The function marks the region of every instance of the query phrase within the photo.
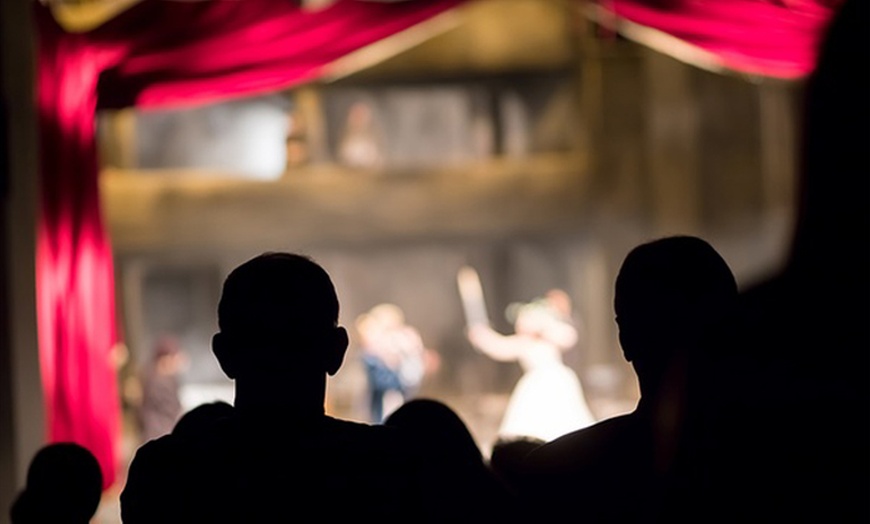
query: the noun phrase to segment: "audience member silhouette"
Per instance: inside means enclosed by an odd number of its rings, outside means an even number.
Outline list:
[[[172,430],[172,434],[178,436],[182,436],[186,438],[196,438],[207,435],[216,424],[221,424],[224,419],[231,417],[234,413],[234,409],[232,405],[223,401],[213,401],[215,402],[205,403],[198,406],[183,414],[175,425]]]
[[[538,438],[530,437],[517,437],[513,438],[498,438],[492,448],[489,460],[489,467],[493,472],[514,495],[519,495],[524,471],[523,465],[526,457],[530,452],[536,449],[547,441]]]
[[[218,419],[202,437],[183,438],[172,434],[145,444],[136,452],[121,499],[123,522],[258,522],[292,520],[338,521],[369,516],[383,523],[404,520],[422,513],[419,504],[420,459],[412,451],[411,442],[396,428],[343,421],[324,414],[327,376],[334,375],[341,367],[348,343],[347,331],[338,324],[339,302],[327,271],[305,256],[286,253],[267,253],[246,262],[231,272],[224,284],[218,310],[219,331],[213,338],[213,351],[226,375],[235,381],[234,414]]]
[[[616,278],[614,306],[622,350],[638,376],[641,397],[635,411],[571,433],[535,449],[527,457],[523,492],[531,498],[530,505],[554,518],[578,512],[586,522],[627,522],[675,520],[693,514],[700,521],[710,520],[712,508],[704,508],[703,503],[718,494],[704,491],[721,487],[696,484],[705,480],[684,466],[697,458],[691,451],[715,442],[710,433],[696,432],[694,414],[704,414],[709,406],[696,404],[691,383],[710,366],[705,363],[711,355],[721,354],[719,336],[735,312],[738,294],[735,278],[723,258],[704,240],[686,235],[659,239],[636,247],[626,257]]]
[[[516,499],[488,467],[474,438],[461,418],[452,408],[440,401],[422,398],[407,401],[385,419],[385,425],[402,429],[408,432],[419,446],[429,465],[427,469],[429,473],[423,480],[427,512],[426,520],[433,522],[459,521],[468,523],[518,521],[520,514]]]
[[[34,456],[28,470],[25,488],[14,502],[10,512],[11,524],[88,524],[98,509],[102,492],[102,475],[99,464],[93,454],[85,448],[75,443],[54,443],[44,447]]]
[[[768,511],[779,519],[838,522],[870,520],[870,334],[870,205],[870,8],[865,0],[846,0],[835,17],[822,44],[819,61],[805,88],[804,121],[797,224],[790,255],[780,274],[744,292],[742,301],[749,323],[745,356],[758,362],[759,368],[753,424],[765,430],[754,449],[765,448],[763,469],[753,472],[756,490],[772,501]]]

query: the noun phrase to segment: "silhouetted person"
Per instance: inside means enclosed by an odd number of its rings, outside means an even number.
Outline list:
[[[409,515],[409,522],[423,518],[431,522],[521,522],[520,507],[512,493],[503,485],[489,468],[465,423],[454,410],[442,402],[431,399],[413,399],[403,404],[387,417],[384,424],[391,427],[399,428],[410,434],[428,463],[427,474],[423,480],[425,515]]]
[[[194,438],[207,435],[215,427],[234,414],[234,409],[232,405],[223,401],[216,401],[202,404],[194,408],[182,415],[172,430],[172,435]]]
[[[513,494],[518,494],[520,490],[522,477],[524,470],[523,465],[528,454],[546,442],[544,440],[532,437],[519,437],[515,438],[500,438],[495,441],[490,454],[489,466],[492,471]]]
[[[720,495],[706,490],[704,474],[693,469],[694,450],[709,443],[716,445],[715,435],[698,431],[693,416],[704,413],[708,406],[695,404],[692,386],[697,374],[709,369],[707,358],[720,352],[718,335],[734,313],[738,295],[735,278],[725,261],[707,242],[693,236],[666,237],[635,247],[626,257],[616,278],[614,306],[622,351],[637,373],[641,396],[635,411],[571,433],[537,448],[527,456],[524,492],[531,498],[530,506],[553,518],[571,514],[586,522],[649,522],[677,520],[689,515],[706,522],[719,510],[702,503]]]
[[[798,215],[790,256],[780,274],[749,290],[743,297],[749,325],[745,355],[764,366],[759,381],[765,385],[756,399],[757,410],[753,415],[757,425],[763,425],[765,443],[770,451],[760,484],[766,484],[766,497],[780,502],[769,511],[781,517],[812,521],[870,521],[870,330],[870,147],[870,9],[865,0],[843,2],[825,37],[817,67],[807,83],[804,113]]]
[[[234,414],[217,421],[203,438],[162,437],[139,448],[130,468],[127,485],[121,497],[122,518],[126,522],[259,522],[296,520],[337,521],[370,516],[381,522],[401,521],[418,512],[417,500],[418,462],[398,430],[341,420],[325,415],[324,406],[327,376],[335,374],[341,366],[348,344],[348,333],[338,323],[339,305],[333,284],[325,270],[307,257],[285,253],[267,253],[248,261],[231,272],[224,284],[218,310],[219,331],[213,338],[213,350],[225,374],[235,381]],[[388,493],[390,504],[377,504]]]
[[[99,464],[93,454],[85,448],[75,443],[55,443],[43,447],[34,457],[29,466],[25,489],[21,492],[11,508],[10,517],[12,524],[88,524],[95,514],[100,502],[102,490],[102,475]]]

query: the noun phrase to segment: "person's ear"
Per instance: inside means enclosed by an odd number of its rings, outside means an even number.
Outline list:
[[[326,353],[325,370],[328,375],[332,376],[339,370],[343,363],[349,344],[349,337],[347,331],[344,327],[339,326],[334,329],[332,334],[332,338],[329,349]]]
[[[238,365],[235,357],[237,353],[232,346],[228,337],[224,334],[219,332],[214,335],[212,339],[212,350],[221,368],[228,378],[235,379],[238,373]]]
[[[624,359],[628,362],[632,362],[635,358],[633,353],[635,349],[633,337],[629,334],[629,329],[620,324],[619,320],[617,317],[618,333],[618,339],[621,349],[622,347]]]

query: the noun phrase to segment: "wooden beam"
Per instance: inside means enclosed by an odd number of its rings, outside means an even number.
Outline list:
[[[574,154],[541,155],[517,161],[499,160],[461,167],[419,172],[364,172],[331,166],[313,166],[300,169],[275,182],[253,182],[212,175],[179,172],[158,174],[111,171],[103,173],[101,186],[106,215],[117,253],[195,249],[266,249],[297,244],[344,244],[405,240],[423,237],[462,237],[544,231],[566,231],[579,227],[584,210],[585,184],[584,157]]]

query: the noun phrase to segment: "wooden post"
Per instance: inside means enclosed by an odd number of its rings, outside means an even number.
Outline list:
[[[0,299],[0,522],[8,522],[8,510],[17,493],[24,485],[27,468],[35,452],[45,443],[44,412],[38,354],[36,321],[35,262],[38,157],[33,72],[34,27],[31,18],[32,2],[0,2],[0,44],[2,67],[2,112],[0,124],[5,127],[5,142],[0,145],[7,152],[5,165],[0,166],[3,182],[0,198]]]
[[[649,181],[649,202],[654,234],[658,236],[677,233],[701,234],[703,197],[698,169],[700,117],[697,101],[692,82],[692,68],[671,58],[647,49],[645,66],[647,93],[648,97],[646,107],[647,162]]]

